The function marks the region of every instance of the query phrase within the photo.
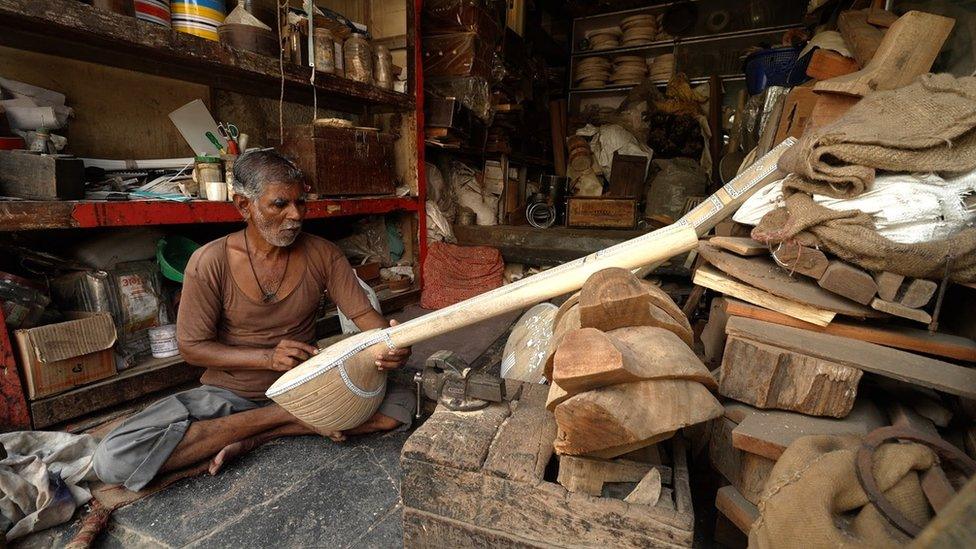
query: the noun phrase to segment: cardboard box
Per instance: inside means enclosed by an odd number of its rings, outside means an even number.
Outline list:
[[[116,375],[116,368],[112,348],[116,340],[115,325],[111,314],[99,313],[86,318],[15,331],[14,333],[20,356],[20,361],[27,384],[28,396],[31,400],[67,391],[75,387]]]

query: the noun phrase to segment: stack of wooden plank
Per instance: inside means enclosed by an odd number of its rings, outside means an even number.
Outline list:
[[[931,321],[923,307],[929,305],[939,285],[933,281],[911,280],[889,273],[867,273],[811,248],[785,246],[773,251],[747,238],[715,237],[700,244],[701,261],[693,282],[721,294],[712,300],[708,320],[700,333],[704,358],[718,369],[718,394],[726,398],[723,415],[710,424],[709,453],[713,467],[730,484],[719,491],[716,502],[723,519],[748,533],[772,467],[790,442],[802,436],[821,434],[866,434],[876,428],[901,422],[923,431],[943,436],[976,456],[971,427],[951,425],[952,409],[971,409],[971,399],[976,398],[976,369],[966,367],[976,361],[976,343],[972,339],[912,327],[911,321]]]

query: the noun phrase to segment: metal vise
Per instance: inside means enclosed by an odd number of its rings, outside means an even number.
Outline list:
[[[426,360],[424,370],[415,374],[414,379],[417,386],[417,418],[421,417],[421,395],[438,402],[453,411],[471,411],[485,408],[492,402],[502,402],[505,397],[505,385],[503,379],[468,367],[467,363],[451,351],[443,350],[434,353]]]

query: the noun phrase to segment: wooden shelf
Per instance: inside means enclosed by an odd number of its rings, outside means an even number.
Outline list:
[[[667,48],[672,48],[678,45],[687,45],[698,44],[735,38],[754,36],[769,33],[785,32],[790,29],[800,27],[798,24],[773,26],[723,33],[685,37],[678,39],[671,39],[654,41],[650,44],[606,49],[602,50],[593,50],[573,51],[572,58],[580,58],[612,55],[631,54],[648,50]]]
[[[311,104],[313,100],[313,87],[310,83],[311,69],[290,63],[279,66],[279,59],[233,48],[219,43],[90,6],[76,0],[0,0],[0,45],[55,55],[199,83],[222,89],[278,99],[284,80],[285,100]],[[362,112],[363,107],[371,107],[379,111],[406,111],[414,108],[414,99],[409,95],[319,72],[315,76],[314,90],[318,92],[318,106],[349,112]]]
[[[135,200],[131,201],[0,201],[0,232],[29,230],[108,227],[122,227],[179,224],[235,222],[242,220],[233,203],[201,201],[179,202],[156,200]],[[371,198],[309,200],[306,219],[313,219],[385,213],[396,211],[419,211],[419,201],[414,197],[381,197]]]

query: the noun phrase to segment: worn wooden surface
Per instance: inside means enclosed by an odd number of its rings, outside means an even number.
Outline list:
[[[799,352],[843,364],[879,375],[972,399],[976,397],[976,369],[969,368],[857,340],[739,317],[732,317],[726,327],[727,334]]]
[[[553,452],[553,442],[556,437],[556,425],[552,413],[545,408],[546,385],[530,384],[522,387],[522,394],[510,416],[504,420],[490,446],[483,467],[484,471],[507,479],[526,482],[535,482],[542,478],[544,470]]]
[[[748,237],[731,237],[717,236],[708,240],[709,243],[721,249],[735,253],[742,256],[759,256],[769,254],[769,247]]]
[[[818,281],[820,287],[864,305],[869,305],[877,292],[877,285],[872,277],[868,272],[841,261],[834,260],[830,262],[825,271]]]
[[[656,505],[662,494],[662,474],[659,468],[654,467],[642,478],[632,492],[625,497],[624,501],[628,503],[652,506]]]
[[[732,435],[737,423],[723,416],[712,421],[709,442],[709,456],[712,466],[742,494],[745,499],[754,505],[758,502],[775,461],[760,455],[744,451],[733,446]]]
[[[726,342],[725,327],[728,317],[726,311],[728,298],[722,297],[714,297],[711,303],[707,321],[699,336],[703,349],[706,364],[713,369],[720,365]]]
[[[775,264],[771,259],[758,257],[744,258],[718,249],[705,243],[699,243],[699,251],[704,259],[720,270],[744,283],[787,299],[821,309],[859,318],[878,315],[868,308],[825,290],[806,278],[789,276],[787,272]]]
[[[741,282],[730,277],[710,265],[703,265],[696,270],[693,281],[697,285],[702,286],[762,307],[773,310],[797,319],[820,326],[827,326],[834,318],[837,313],[780,297]]]
[[[472,412],[453,412],[440,405],[434,413],[405,443],[402,453],[403,458],[415,458],[468,471],[480,471],[485,460],[492,442],[499,428],[510,413],[509,402],[493,403],[483,410]]]
[[[854,44],[854,54],[863,67],[860,71],[819,82],[815,86],[815,90],[846,94],[853,96],[863,96],[874,91],[892,90],[908,85],[920,75],[928,72],[950,34],[955,23],[955,19],[913,10],[900,17],[885,33],[873,56],[867,64],[861,57],[859,43]]]
[[[824,418],[789,412],[756,410],[751,410],[732,430],[732,445],[740,450],[776,461],[793,441],[801,437],[811,435],[833,435],[850,434],[865,435],[873,430],[886,424],[884,416],[870,400],[862,399],[857,402],[851,412],[843,419]]]
[[[581,287],[579,301],[581,326],[605,331],[628,326],[647,326],[651,321],[648,292],[637,277],[627,269],[608,268],[591,275]]]
[[[732,486],[725,486],[718,490],[715,503],[717,509],[721,513],[733,523],[743,533],[747,534],[751,528],[753,523],[759,518],[759,513],[757,507],[748,501]]]
[[[584,328],[569,333],[560,344],[554,358],[553,381],[569,393],[574,394],[606,386],[649,379],[688,379],[711,386],[715,385],[708,371],[694,353],[674,334],[663,329],[646,326],[625,327],[605,333],[592,328]]]
[[[822,48],[816,48],[813,53],[809,64],[806,71],[807,75],[817,80],[823,80],[855,72],[860,69],[860,65],[852,58],[844,56],[834,51]]]
[[[559,433],[555,446],[557,453],[612,458],[666,438],[677,429],[703,422],[722,414],[721,406],[703,385],[694,381],[665,379],[634,382],[591,390],[574,396],[556,407],[555,412]]]
[[[848,44],[856,61],[863,67],[872,59],[882,40],[884,32],[869,24],[867,10],[850,10],[839,13],[837,28],[844,38],[845,43]]]
[[[613,482],[628,482],[637,483],[652,469],[653,465],[624,460],[606,460],[566,455],[559,458],[558,483],[571,492],[579,492],[595,496],[601,496],[603,492],[603,484]]]
[[[719,393],[725,396],[760,408],[789,410],[817,416],[844,417],[849,413],[854,402],[862,372],[857,368],[798,352],[741,338],[730,334],[726,343],[719,382]]]
[[[958,494],[925,528],[910,546],[914,548],[951,549],[976,546],[976,476],[968,481]]]
[[[481,546],[519,547],[592,546],[635,547],[691,547],[694,523],[683,440],[674,439],[672,484],[655,506],[625,503],[621,500],[571,493],[558,484],[526,476],[521,481],[499,474],[498,469],[484,470],[474,457],[478,452],[445,452],[445,445],[491,448],[484,457],[486,467],[503,462],[506,447],[515,455],[530,452],[536,445],[506,445],[502,439],[515,431],[506,428],[524,420],[523,427],[531,429],[529,416],[519,412],[531,408],[542,411],[542,390],[524,392],[513,405],[515,410],[506,423],[502,417],[495,425],[497,433],[487,428],[484,416],[471,411],[447,419],[441,409],[409,438],[401,456],[401,491],[404,508],[404,542],[407,547],[458,547]],[[539,447],[537,457],[524,463],[540,463],[546,450]]]
[[[890,301],[894,301],[905,278],[903,275],[889,272],[880,272],[873,274],[878,288],[878,296],[883,300]]]
[[[794,243],[784,243],[774,250],[774,257],[790,274],[798,273],[818,280],[824,273],[829,265],[829,261],[824,253],[817,249]]]
[[[714,299],[708,325],[701,338],[708,356],[710,346],[718,350],[719,359],[724,348],[725,326],[728,316],[739,316],[877,344],[912,351],[970,362],[976,362],[976,342],[970,338],[895,325],[835,320],[827,326],[818,326],[775,311],[755,306],[738,299]],[[710,336],[706,339],[706,332],[710,333],[720,331],[721,339]],[[716,319],[714,329],[712,325],[712,319]]]
[[[878,298],[874,298],[870,304],[873,309],[896,316],[925,324],[931,323],[932,319],[931,315],[924,310],[912,308],[899,303],[887,301]]]
[[[34,428],[38,429],[60,423],[140,397],[147,394],[183,384],[189,381],[198,379],[203,369],[188,365],[178,357],[164,359],[153,359],[147,363],[124,371],[116,376],[60,394],[30,402],[31,412]]]
[[[939,285],[934,281],[922,279],[912,279],[909,283],[902,288],[902,293],[898,299],[899,303],[907,307],[914,308],[919,308],[927,305],[934,295]]]
[[[77,200],[83,198],[85,182],[83,161],[76,158],[61,158],[51,155],[41,155],[29,154],[22,151],[0,151],[0,196],[34,200]]]

